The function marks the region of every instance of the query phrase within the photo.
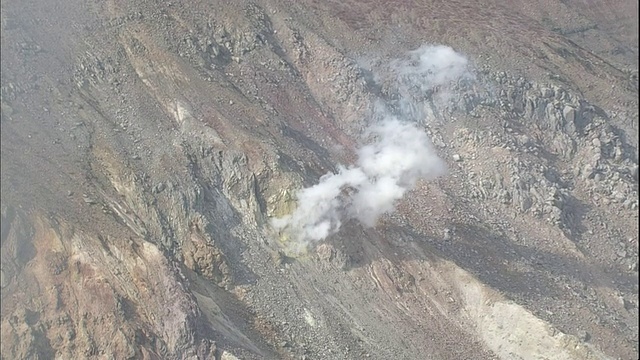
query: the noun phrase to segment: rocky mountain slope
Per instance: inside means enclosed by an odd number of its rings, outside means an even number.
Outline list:
[[[93,2],[3,1],[2,5],[1,230],[1,359],[363,359],[633,359],[638,357],[638,143],[637,2],[577,1],[442,2],[380,1],[183,1]],[[396,116],[430,139],[429,149],[446,165],[446,175],[404,183],[394,207],[369,224],[342,212],[368,182],[348,183],[335,198],[339,227],[312,241],[272,222],[300,212],[301,191],[327,180],[323,175],[361,164],[363,147],[373,141],[367,132],[380,117]],[[406,73],[400,70],[434,62],[434,45],[464,59],[464,74],[440,80],[450,65]],[[411,58],[417,49],[431,49],[431,57]],[[384,172],[366,180],[376,185]]]

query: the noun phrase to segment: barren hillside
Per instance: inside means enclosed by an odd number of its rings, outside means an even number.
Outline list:
[[[6,0],[1,4],[1,359],[638,359],[638,6],[636,1],[573,0],[503,1],[313,1],[78,1]]]

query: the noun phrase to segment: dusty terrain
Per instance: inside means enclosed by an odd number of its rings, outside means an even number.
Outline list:
[[[486,2],[336,1],[77,1],[2,1],[1,160],[1,359],[638,359],[638,3],[631,1],[578,0],[500,1]],[[446,45],[467,57],[474,80],[469,86],[454,86],[449,104],[414,98],[427,114],[419,122],[448,168],[447,176],[421,182],[371,228],[349,219],[338,232],[293,255],[269,221],[295,211],[297,190],[316,184],[323,174],[353,162],[377,101],[396,105],[398,90],[388,76],[390,62],[425,44]]]

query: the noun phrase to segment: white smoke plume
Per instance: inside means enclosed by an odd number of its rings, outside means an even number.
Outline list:
[[[473,76],[468,70],[468,60],[462,55],[456,52],[452,48],[440,45],[434,46],[425,45],[408,53],[406,57],[394,60],[390,64],[389,75],[392,79],[398,98],[388,105],[403,119],[411,121],[424,122],[425,113],[424,109],[434,105],[446,106],[452,96],[451,85],[460,81],[472,80]]]
[[[407,80],[412,84],[424,92],[431,90],[434,87],[447,85],[451,82],[470,76],[467,68],[468,62],[466,58],[449,47],[441,45],[435,46],[425,45],[417,49],[409,52],[407,58],[392,61],[391,66],[396,75],[403,80]]]
[[[273,220],[272,225],[277,231],[287,231],[300,245],[305,246],[310,242],[321,240],[338,231],[344,220],[356,219],[369,228],[375,225],[377,220],[382,214],[392,212],[396,202],[421,179],[433,179],[447,172],[444,163],[437,155],[424,131],[415,124],[420,113],[415,111],[400,111],[398,115],[392,115],[382,103],[377,105],[375,117],[379,119],[367,131],[365,135],[375,140],[357,150],[358,159],[356,164],[348,167],[340,166],[336,173],[329,173],[321,177],[318,184],[301,190],[297,194],[298,207],[292,214]],[[467,74],[467,60],[447,46],[424,46],[408,53],[408,58],[391,62],[390,73],[396,77],[401,107],[408,106],[415,109],[415,102],[423,101],[424,94],[438,88],[446,88],[450,82],[458,80]]]

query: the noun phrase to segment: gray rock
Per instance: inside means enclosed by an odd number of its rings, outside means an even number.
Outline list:
[[[8,280],[3,269],[0,269],[0,286],[1,288],[5,288],[8,284]]]
[[[553,89],[549,88],[543,88],[539,91],[541,91],[541,96],[544,98],[550,98],[554,96],[555,94]]]
[[[96,201],[88,196],[89,195],[83,194],[83,201],[86,203],[91,205],[96,204]]]
[[[350,261],[349,256],[342,251],[336,248],[329,244],[322,244],[317,247],[316,252],[319,259],[323,262],[328,263],[339,269],[344,270],[348,268]]]
[[[563,115],[565,122],[565,127],[568,133],[571,134],[575,133],[576,112],[575,108],[574,108],[570,106],[565,106],[563,110]]]
[[[227,351],[223,351],[221,356],[220,359],[223,360],[239,360],[238,358],[229,352]]]
[[[511,195],[508,190],[502,189],[498,191],[497,197],[499,201],[503,204],[509,204],[511,201]]]
[[[154,192],[155,193],[159,193],[163,191],[166,187],[164,183],[160,183],[156,185],[153,190]]]
[[[584,330],[580,330],[579,332],[578,330],[577,336],[579,340],[585,342],[589,341],[591,337],[589,333],[588,332]]]

